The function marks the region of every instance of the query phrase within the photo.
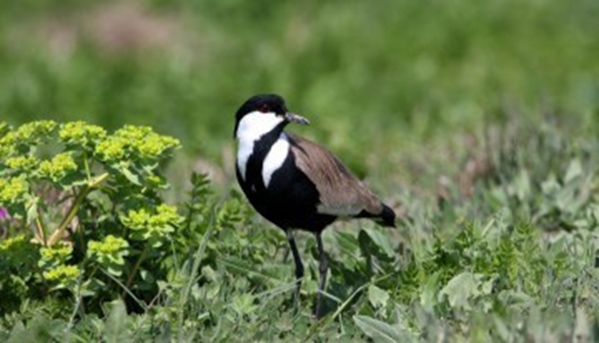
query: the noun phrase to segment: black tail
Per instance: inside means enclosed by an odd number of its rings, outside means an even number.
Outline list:
[[[389,227],[396,227],[395,223],[396,217],[396,215],[394,211],[388,206],[384,204],[383,205],[383,210],[380,216],[380,220],[379,223],[384,226]]]
[[[396,227],[395,223],[396,215],[394,211],[390,207],[386,205],[381,203],[383,209],[380,214],[376,214],[370,213],[364,210],[359,214],[354,217],[359,218],[368,218],[373,220],[382,226],[389,227]]]

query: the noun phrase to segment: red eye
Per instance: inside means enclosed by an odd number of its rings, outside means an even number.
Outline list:
[[[269,108],[267,104],[262,104],[261,106],[260,104],[259,110],[260,112],[265,113],[269,112]]]

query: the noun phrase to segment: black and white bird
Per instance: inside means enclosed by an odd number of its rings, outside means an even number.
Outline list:
[[[295,263],[297,283],[294,297],[298,301],[304,269],[292,232],[293,228],[315,233],[319,254],[319,289],[315,311],[318,318],[321,314],[322,293],[325,289],[328,265],[321,237],[324,229],[338,218],[370,218],[385,226],[395,227],[395,213],[391,208],[381,202],[367,186],[355,177],[341,161],[325,148],[313,142],[283,130],[289,123],[310,124],[306,118],[288,111],[284,100],[281,96],[273,94],[266,94],[253,96],[243,104],[236,113],[235,136],[238,142],[238,149],[236,161],[236,173],[240,186],[252,205],[261,215],[284,231],[287,236]]]

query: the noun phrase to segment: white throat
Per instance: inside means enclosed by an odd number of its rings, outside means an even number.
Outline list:
[[[236,137],[239,143],[237,155],[237,163],[242,179],[246,180],[246,169],[247,163],[254,149],[254,145],[261,137],[270,132],[285,120],[282,116],[279,116],[272,112],[266,113],[256,111],[245,115],[239,123],[236,133]]]

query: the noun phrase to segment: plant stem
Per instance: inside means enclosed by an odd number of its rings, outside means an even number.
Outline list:
[[[134,277],[141,264],[143,261],[148,250],[149,243],[146,243],[142,252],[129,276],[125,285],[125,288],[128,289],[130,287]],[[125,290],[122,295],[123,299],[124,298],[126,294]]]
[[[61,223],[56,231],[53,233],[48,242],[48,246],[52,246],[61,238],[62,234],[76,215],[79,208],[88,194],[96,187],[104,181],[109,177],[109,173],[105,173],[90,181],[89,181],[87,185],[80,191],[68,212],[66,216]]]
[[[39,217],[40,215],[38,210],[38,217],[35,219],[37,231],[39,236],[38,240],[42,243],[44,247],[47,247],[47,242],[45,234],[45,229],[43,224]]]
[[[88,181],[91,180],[91,171],[88,160],[87,151],[84,150],[83,157],[84,165],[86,173],[86,174]]]

